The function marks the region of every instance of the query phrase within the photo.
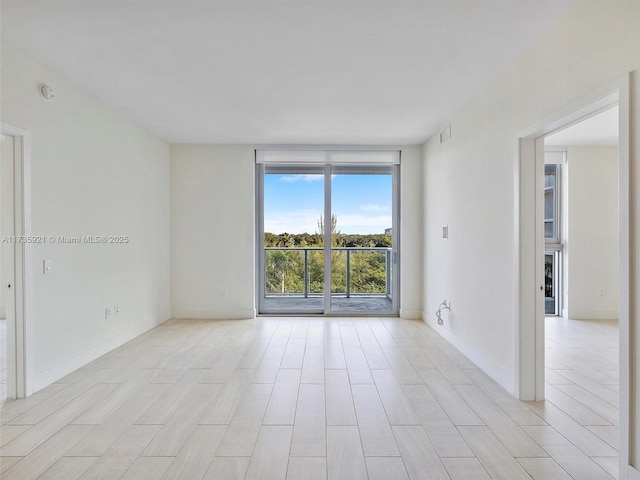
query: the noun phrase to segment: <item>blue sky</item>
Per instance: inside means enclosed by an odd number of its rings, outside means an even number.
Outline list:
[[[317,221],[324,209],[324,196],[323,175],[297,175],[265,174],[264,185],[265,232],[278,233],[315,233],[317,229]],[[363,234],[382,234],[386,228],[391,228],[392,186],[391,175],[333,175],[332,180],[332,210],[338,217],[338,228],[342,233]]]

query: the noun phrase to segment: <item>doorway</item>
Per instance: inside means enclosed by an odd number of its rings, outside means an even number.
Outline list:
[[[399,151],[352,150],[328,151],[260,151],[256,152],[257,168],[257,296],[258,314],[305,315],[396,315],[398,311],[399,284],[398,263],[398,200]]]
[[[545,239],[544,230],[545,138],[597,115],[618,106],[618,139],[617,192],[618,216],[612,214],[618,237],[618,252],[617,259],[619,293],[617,301],[618,319],[619,377],[618,410],[617,415],[609,415],[612,424],[628,425],[631,411],[629,375],[631,370],[630,351],[632,338],[629,334],[630,292],[629,270],[630,266],[630,231],[629,134],[630,112],[629,77],[624,77],[566,109],[561,113],[539,122],[519,135],[519,152],[516,172],[517,206],[516,215],[518,228],[516,246],[519,268],[516,287],[518,330],[516,347],[518,366],[516,373],[517,394],[521,400],[545,400],[545,299],[547,290],[545,286]],[[621,428],[617,442],[620,474],[630,471],[629,454],[629,430]],[[593,296],[601,296],[599,287],[595,292],[587,292]],[[569,238],[569,257],[572,244]],[[583,403],[587,401],[587,396],[582,396]],[[598,192],[589,192],[593,197]]]
[[[27,279],[26,272],[30,263],[28,247],[28,236],[24,235],[28,208],[25,202],[26,198],[25,178],[28,171],[28,134],[22,130],[3,124],[0,131],[0,314],[0,339],[2,343],[0,362],[2,368],[0,388],[0,404],[9,399],[22,398],[31,393],[28,385],[27,340],[25,322]]]
[[[618,319],[620,254],[618,220],[619,178],[618,125],[619,109],[617,105],[545,137],[544,225],[545,235],[545,400],[586,429],[584,435],[593,435],[593,440],[601,442],[601,453],[608,451],[609,456],[593,456],[592,460],[617,479],[617,457],[619,430],[619,339]]]
[[[618,185],[618,123],[619,109],[616,105],[544,138],[544,169],[545,315],[590,320],[617,320],[619,290]]]

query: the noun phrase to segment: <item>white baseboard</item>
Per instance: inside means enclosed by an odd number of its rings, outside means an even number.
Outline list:
[[[30,387],[30,395],[40,390],[107,353],[150,330],[162,322],[157,323],[145,324],[119,333],[108,339],[81,352],[76,354],[60,363],[34,374]]]
[[[618,310],[602,310],[598,311],[592,310],[586,310],[582,311],[578,310],[573,310],[564,317],[574,320],[613,320],[618,319],[619,315]]]
[[[401,308],[399,312],[399,316],[404,319],[422,319],[422,310],[418,309],[405,309]]]
[[[171,318],[177,319],[179,318],[202,319],[222,320],[235,319],[252,319],[256,317],[256,312],[255,308],[244,308],[240,309],[224,309],[212,311],[212,310],[203,311],[199,310],[183,310],[173,311]]]
[[[423,311],[422,314],[422,319],[440,335],[455,347],[508,392],[513,395],[515,391],[514,379],[512,373],[506,372],[486,357],[459,338],[450,330],[445,326],[438,325],[435,317],[431,317],[428,313]]]

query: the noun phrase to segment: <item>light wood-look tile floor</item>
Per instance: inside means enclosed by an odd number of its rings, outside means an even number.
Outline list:
[[[170,320],[26,399],[7,402],[1,410],[0,468],[2,479],[190,479],[305,479],[473,479],[515,480],[520,479],[612,479],[616,460],[614,399],[615,385],[610,375],[616,368],[608,356],[613,347],[603,349],[585,333],[570,334],[573,325],[560,326],[551,334],[549,360],[554,400],[528,404],[517,401],[423,322],[388,318],[263,318],[241,321]],[[565,333],[576,344],[566,352],[561,346]],[[588,376],[582,367],[588,358],[597,376]],[[586,350],[573,356],[582,346],[595,348],[593,356]]]
[[[546,402],[531,405],[543,418],[578,449],[614,477],[617,478],[618,468],[617,457],[610,454],[618,451],[619,418],[619,334],[617,321],[596,321],[572,320],[556,317],[547,317],[546,324],[545,392]],[[593,437],[583,437],[583,429],[575,429],[575,423],[585,428],[613,450],[609,452],[601,448],[601,443],[593,443]],[[591,478],[587,476],[581,477],[576,473],[576,478]],[[565,462],[570,461],[568,453]]]

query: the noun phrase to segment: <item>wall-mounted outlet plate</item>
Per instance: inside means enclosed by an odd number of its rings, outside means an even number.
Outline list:
[[[111,317],[112,313],[112,311],[110,307],[106,307],[105,310],[105,319],[109,319]]]
[[[119,305],[114,305],[113,310],[114,316],[116,316],[120,313],[120,309]]]

